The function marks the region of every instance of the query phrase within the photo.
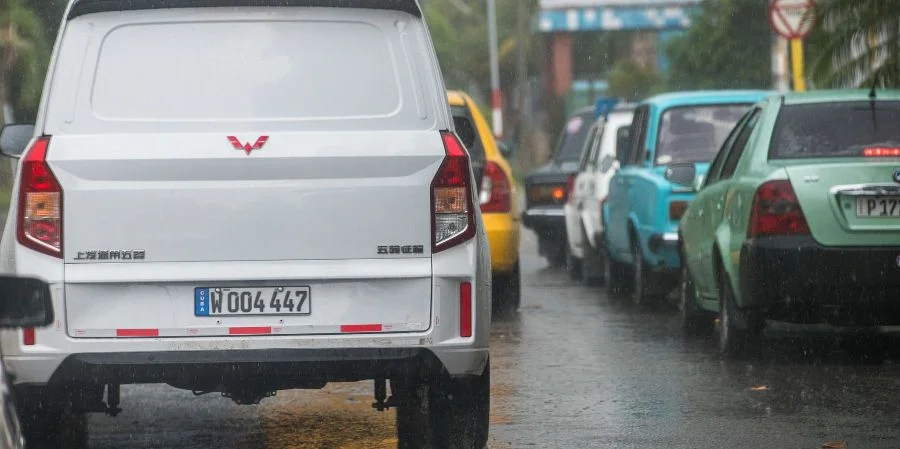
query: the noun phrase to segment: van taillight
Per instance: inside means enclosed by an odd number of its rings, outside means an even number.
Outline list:
[[[509,212],[511,208],[510,191],[510,185],[505,173],[497,163],[492,161],[487,161],[485,165],[481,191],[479,196],[481,211],[488,213],[502,213]]]
[[[432,249],[435,254],[472,238],[475,234],[474,204],[472,196],[471,170],[467,153],[455,134],[443,130],[441,133],[446,155],[440,168],[432,181],[432,226],[433,242]]]
[[[35,140],[24,156],[20,178],[17,229],[17,238],[20,244],[36,251],[56,257],[62,258],[62,190],[46,161],[46,157],[50,141],[50,137],[41,137]]]
[[[748,237],[757,237],[777,235],[810,235],[809,227],[790,181],[784,180],[776,180],[764,183],[758,188],[753,201],[750,214],[750,221],[748,229]]]
[[[571,174],[567,177],[566,192],[566,197],[568,202],[572,202],[574,198],[575,184],[577,174]]]

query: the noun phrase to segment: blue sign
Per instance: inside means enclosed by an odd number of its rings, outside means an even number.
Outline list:
[[[677,30],[689,28],[692,22],[690,17],[700,9],[695,4],[684,6],[603,7],[596,7],[588,6],[541,10],[538,14],[536,26],[537,31],[545,33],[591,31],[632,30]]]
[[[606,118],[619,102],[619,99],[615,98],[601,98],[596,102],[595,109],[595,119],[602,117]]]

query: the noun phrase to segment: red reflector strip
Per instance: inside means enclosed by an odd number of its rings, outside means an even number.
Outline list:
[[[136,338],[141,337],[159,337],[159,329],[116,329],[116,337]]]
[[[272,327],[230,327],[229,330],[229,335],[264,335],[272,333]]]
[[[470,282],[462,282],[460,285],[460,337],[472,337],[472,287]]]
[[[23,344],[26,346],[32,346],[36,344],[36,333],[35,328],[24,328],[23,331]]]
[[[381,332],[383,328],[382,324],[358,324],[354,325],[340,325],[340,333],[354,333],[377,332]]]

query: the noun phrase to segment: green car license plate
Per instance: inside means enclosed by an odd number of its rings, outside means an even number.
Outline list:
[[[856,207],[856,213],[857,217],[900,217],[900,197],[896,196],[866,196],[868,197],[857,198]]]

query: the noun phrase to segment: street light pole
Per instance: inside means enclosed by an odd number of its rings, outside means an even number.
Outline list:
[[[487,12],[489,39],[489,51],[491,75],[492,124],[494,133],[497,138],[502,138],[503,134],[502,101],[502,95],[500,86],[498,52],[498,39],[496,9],[495,0],[487,0]]]

